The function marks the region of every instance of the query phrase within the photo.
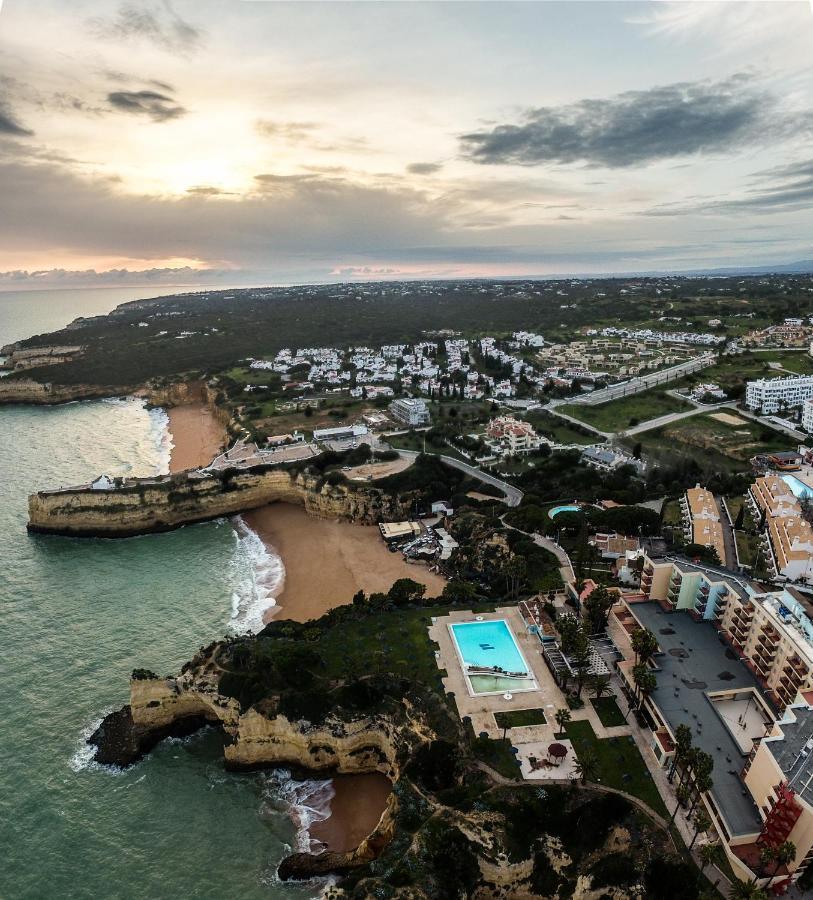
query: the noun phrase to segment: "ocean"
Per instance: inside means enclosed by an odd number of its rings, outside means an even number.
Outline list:
[[[324,818],[331,782],[294,783],[281,772],[238,775],[223,771],[221,737],[212,728],[185,740],[167,740],[136,766],[123,772],[94,765],[83,741],[106,712],[127,702],[129,673],[137,666],[172,674],[200,646],[230,631],[256,627],[259,596],[273,563],[247,533],[222,520],[169,533],[116,541],[71,539],[26,534],[26,495],[39,488],[81,483],[102,473],[144,475],[166,471],[170,448],[166,416],[132,399],[75,403],[52,408],[0,407],[0,597],[3,605],[0,674],[0,843],[5,855],[0,870],[0,898],[225,898],[295,898],[316,896],[320,886],[282,885],[275,878],[276,864],[292,849],[307,849],[309,821]],[[130,290],[101,302],[95,291],[84,308],[74,292],[48,292],[48,313],[39,318],[37,301],[15,308],[10,322],[0,293],[0,342],[61,326],[74,316],[93,314],[134,296]]]

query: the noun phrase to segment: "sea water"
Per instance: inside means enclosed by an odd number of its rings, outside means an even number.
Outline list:
[[[76,539],[26,534],[26,495],[38,489],[85,482],[101,473],[147,475],[167,470],[169,448],[165,417],[136,401],[98,401],[51,407],[0,407],[0,832],[0,898],[266,898],[315,896],[321,886],[280,884],[274,874],[283,855],[309,845],[304,826],[325,816],[330,782],[294,784],[282,773],[229,774],[223,769],[221,735],[212,728],[184,740],[167,740],[135,766],[123,772],[94,765],[84,741],[105,713],[128,702],[128,676],[135,666],[171,674],[201,646],[223,634],[257,625],[257,594],[252,585],[274,583],[266,558],[256,572],[257,556],[228,520],[203,524],[168,533],[121,540]]]

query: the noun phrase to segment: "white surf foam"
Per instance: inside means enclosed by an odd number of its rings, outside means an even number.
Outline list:
[[[104,711],[96,718],[81,730],[75,751],[68,761],[69,768],[76,773],[89,770],[104,771],[114,774],[120,774],[123,770],[113,766],[103,765],[95,762],[93,758],[97,747],[88,743],[88,739],[99,727],[104,719],[114,709],[110,707]]]
[[[282,769],[278,769],[268,773],[264,795],[264,804],[266,812],[275,810],[285,812],[294,824],[296,831],[293,850],[297,852],[317,852],[325,847],[322,843],[311,837],[310,830],[314,824],[326,820],[330,814],[330,805],[335,793],[331,780],[312,780],[298,781],[293,779],[289,771]]]
[[[175,445],[169,427],[170,422],[168,414],[163,408],[154,408],[149,411],[151,436],[155,444],[157,455],[156,469],[155,474],[160,475],[169,474],[171,453]]]
[[[284,583],[285,569],[281,558],[268,548],[256,532],[250,528],[239,515],[234,521],[235,535],[237,547],[233,565],[233,588],[231,618],[230,623],[233,630],[240,633],[252,632],[257,634],[263,627],[263,614],[270,607],[274,606]]]

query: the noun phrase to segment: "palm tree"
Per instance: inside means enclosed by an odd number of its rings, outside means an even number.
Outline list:
[[[741,881],[735,879],[729,894],[729,900],[768,900],[768,896],[764,890],[756,885],[756,881]]]
[[[774,848],[773,852],[775,863],[775,867],[773,873],[774,877],[782,865],[787,865],[794,861],[797,851],[795,844],[791,841],[785,841]]]
[[[588,780],[595,780],[598,773],[599,765],[598,758],[593,750],[585,748],[579,754],[575,764],[575,768],[581,778],[582,784],[586,784]]]
[[[691,850],[694,845],[699,834],[708,830],[712,823],[705,810],[701,808],[695,815],[694,818],[693,823],[695,827],[695,832],[688,849]]]
[[[689,789],[684,785],[679,785],[676,791],[677,802],[669,821],[670,826],[673,823],[679,808],[688,802],[690,795]]]
[[[636,687],[639,709],[643,708],[644,703],[647,697],[654,691],[657,686],[657,680],[655,674],[649,670],[645,664],[641,663],[633,667],[633,677]]]
[[[648,629],[639,628],[634,631],[631,638],[631,646],[635,653],[636,663],[646,663],[654,654],[658,648],[657,637]]]
[[[668,776],[670,783],[672,783],[677,766],[685,761],[688,753],[692,746],[692,733],[690,727],[684,724],[680,724],[675,731],[675,751],[672,760],[671,768]]]
[[[571,720],[571,711],[565,708],[563,708],[556,711],[555,715],[555,719],[559,727],[559,733],[564,733],[566,724]]]
[[[592,679],[591,684],[595,700],[596,699],[601,699],[602,696],[609,691],[609,686],[610,680],[609,676],[595,675]]]
[[[701,846],[699,850],[699,855],[701,860],[700,875],[708,865],[715,865],[722,861],[723,853],[721,844],[717,843],[709,843]]]

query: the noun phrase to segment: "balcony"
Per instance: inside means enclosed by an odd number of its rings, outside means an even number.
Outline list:
[[[795,673],[798,677],[803,678],[808,674],[809,669],[807,665],[798,655],[795,654],[786,661],[785,668],[790,670]]]

